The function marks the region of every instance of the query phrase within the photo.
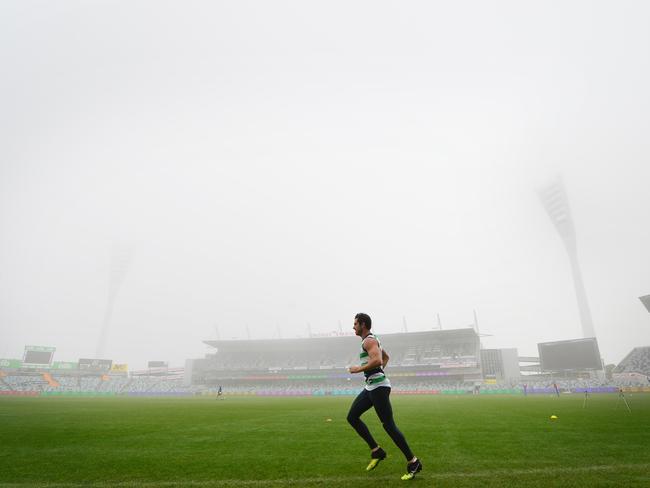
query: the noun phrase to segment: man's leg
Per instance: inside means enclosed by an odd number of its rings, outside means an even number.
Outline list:
[[[416,474],[422,470],[422,464],[419,459],[414,456],[408,445],[404,436],[395,425],[389,397],[391,389],[388,387],[379,387],[371,392],[371,398],[376,411],[387,433],[403,453],[407,461],[406,473],[400,478],[403,480],[410,480],[414,478]]]
[[[394,442],[402,452],[408,462],[414,461],[414,456],[404,436],[394,423],[392,408],[389,397],[391,389],[388,387],[378,387],[370,392],[370,398],[379,418],[382,423],[384,428]]]
[[[373,470],[377,466],[379,462],[386,458],[386,453],[376,442],[370,433],[365,423],[361,421],[360,416],[372,407],[372,402],[368,391],[364,389],[357,397],[354,401],[347,416],[348,421],[362,438],[366,441],[371,450],[371,458],[370,462],[366,468],[367,471]]]
[[[376,449],[378,445],[370,433],[365,423],[360,418],[361,415],[371,408],[373,404],[368,391],[363,389],[356,398],[351,406],[347,416],[347,420],[356,431],[366,442],[371,450]]]

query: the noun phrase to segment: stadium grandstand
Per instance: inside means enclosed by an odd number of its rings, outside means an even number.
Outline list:
[[[480,349],[480,337],[473,328],[379,335],[380,339],[390,356],[388,373],[395,393],[410,394],[426,393],[461,394],[491,394],[495,393],[516,394],[555,393],[555,386],[561,393],[589,392],[616,392],[620,387],[648,388],[649,384],[645,377],[608,379],[588,368],[563,369],[560,373],[539,370],[539,365],[532,371],[520,369],[516,349]],[[215,350],[201,359],[187,360],[185,369],[186,385],[191,385],[206,394],[214,394],[220,387],[228,394],[275,395],[355,395],[362,386],[361,376],[347,373],[347,366],[358,363],[360,342],[357,336],[332,334],[332,336],[295,339],[249,340],[211,340],[203,342]]]
[[[55,395],[84,396],[183,396],[216,394],[220,387],[225,394],[266,395],[356,395],[363,385],[361,375],[350,375],[346,367],[359,362],[360,340],[354,335],[334,335],[296,339],[203,341],[214,350],[201,359],[187,359],[185,368],[173,368],[163,361],[149,361],[147,369],[130,371],[127,365],[99,359],[80,359],[75,362],[52,361],[55,348],[27,347],[23,359],[0,359],[0,395],[46,396]],[[600,372],[575,370],[558,372],[528,371],[514,349],[481,349],[478,334],[471,328],[462,329],[390,334],[381,335],[380,339],[391,357],[387,371],[395,393],[408,394],[515,394],[554,393],[556,385],[561,393],[591,392],[614,392],[621,388],[631,391],[650,391],[650,347],[635,347],[614,370],[612,377],[606,378]]]
[[[0,395],[38,396],[42,395],[109,396],[122,395],[137,396],[182,395],[193,395],[195,388],[184,386],[183,381],[184,368],[150,368],[146,370],[129,372],[127,365],[114,363],[110,360],[81,359],[77,362],[54,362],[45,358],[42,364],[32,362],[32,356],[26,355],[30,362],[13,359],[0,359]]]
[[[650,377],[650,346],[643,347],[636,347],[624,358],[614,370],[614,373],[620,374],[631,373],[642,375]]]
[[[346,367],[359,362],[360,339],[352,335],[334,335],[329,337],[316,337],[297,339],[244,340],[210,340],[204,342],[215,350],[201,359],[188,360],[186,367],[186,383],[196,386],[200,385],[208,389],[221,386],[227,391],[256,392],[299,392],[312,391],[318,394],[343,394],[359,392],[361,378],[357,375],[349,375]],[[473,328],[386,334],[379,336],[382,344],[390,354],[390,377],[395,391],[415,391],[465,388],[481,380],[480,351],[479,337]]]

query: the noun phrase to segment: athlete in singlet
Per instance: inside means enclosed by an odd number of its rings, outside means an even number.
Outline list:
[[[364,373],[365,379],[365,387],[354,401],[347,416],[347,420],[368,445],[371,450],[371,460],[366,469],[369,471],[375,468],[379,462],[386,458],[386,452],[379,446],[370,433],[366,425],[359,417],[373,406],[388,435],[405,456],[407,463],[407,473],[400,479],[405,480],[413,479],[422,468],[420,460],[412,453],[404,436],[397,427],[394,421],[390,399],[391,385],[384,371],[389,359],[388,354],[381,347],[379,339],[371,333],[371,318],[366,314],[360,313],[355,316],[354,325],[354,331],[362,340],[360,358],[361,365],[348,368],[350,373]]]

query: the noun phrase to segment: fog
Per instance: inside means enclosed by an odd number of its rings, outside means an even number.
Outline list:
[[[104,356],[137,369],[156,359],[180,366],[186,358],[204,356],[206,339],[294,337],[351,328],[355,312],[370,313],[377,334],[436,328],[438,314],[444,329],[473,325],[475,310],[485,347],[517,347],[521,355],[537,355],[537,342],[578,338],[582,335],[568,254],[536,191],[560,176],[566,189],[577,236],[578,257],[602,357],[617,364],[633,346],[650,345],[650,316],[637,298],[650,292],[650,191],[650,100],[649,5],[644,2],[320,2],[42,2],[10,0],[0,6],[0,358],[21,358],[25,345],[56,346],[55,360],[70,361],[95,355],[103,324],[108,322]]]

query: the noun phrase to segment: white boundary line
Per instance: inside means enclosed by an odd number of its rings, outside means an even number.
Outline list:
[[[85,482],[36,482],[6,483],[0,482],[0,488],[12,488],[35,487],[51,488],[106,487],[163,487],[186,486],[202,487],[206,486],[248,486],[301,485],[313,483],[329,484],[346,482],[381,481],[399,480],[399,473],[390,476],[386,475],[380,476],[351,476],[303,478],[240,480],[236,479],[220,480],[199,480],[155,481],[127,481],[115,482],[107,481]],[[597,465],[578,467],[559,467],[520,469],[501,469],[473,472],[420,473],[416,478],[420,479],[428,479],[479,478],[501,476],[507,477],[527,475],[546,474],[564,474],[594,472],[601,472],[631,469],[650,469],[650,463],[634,464]],[[647,478],[650,483],[650,470]]]

